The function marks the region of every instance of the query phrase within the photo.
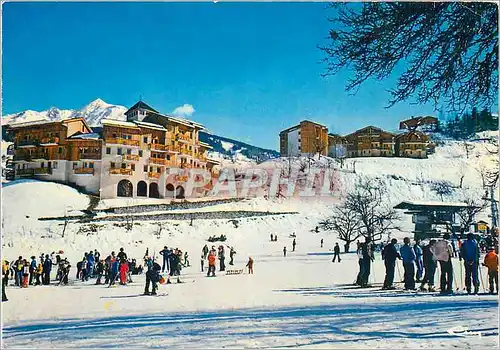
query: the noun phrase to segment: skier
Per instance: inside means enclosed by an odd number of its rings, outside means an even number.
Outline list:
[[[273,242],[274,241],[274,237],[272,233],[270,235],[271,242]]]
[[[225,271],[225,262],[224,264],[225,259],[225,255],[224,248],[223,246],[219,246],[219,256],[218,256],[220,264],[220,271]]]
[[[99,260],[96,266],[96,270],[97,276],[96,285],[100,285],[101,283],[101,279],[104,272],[104,262],[101,260]]]
[[[488,252],[484,259],[483,266],[486,266],[488,268],[489,284],[489,290],[491,294],[494,294],[494,285],[496,285],[496,294],[498,294],[498,256],[495,252],[495,248],[494,247],[490,247]]]
[[[391,290],[396,288],[393,285],[395,270],[396,259],[401,259],[401,256],[397,250],[395,246],[397,239],[393,238],[389,244],[384,247],[384,250],[382,250],[382,258],[384,262],[386,270],[386,275],[384,281],[383,287],[382,288],[383,290],[387,289]]]
[[[180,266],[181,264],[180,257],[182,253],[177,249],[175,249],[171,255],[170,266],[170,272],[166,283],[171,285],[170,277],[174,276],[178,276],[177,281],[177,283],[181,283],[180,278]]]
[[[400,249],[400,254],[402,258],[403,262],[404,270],[404,276],[405,290],[415,290],[415,265],[416,255],[414,249],[410,245],[410,238],[405,236],[404,241],[404,245]]]
[[[233,247],[231,247],[230,250],[230,260],[229,265],[234,265],[234,256],[236,253]]]
[[[420,240],[416,239],[415,243],[413,248],[415,253],[416,258],[415,262],[417,267],[416,280],[417,282],[421,282],[422,277],[424,268],[423,261],[423,254],[422,249],[420,245]]]
[[[200,261],[201,265],[201,272],[205,271],[204,270],[204,259],[205,261],[204,256],[204,255],[202,252]]]
[[[213,278],[215,276],[216,258],[215,253],[210,252],[208,256],[209,267],[207,275],[209,278],[211,273]]]
[[[425,291],[425,284],[428,284],[428,292],[435,292],[434,284],[434,280],[435,272],[437,267],[437,263],[434,259],[432,252],[436,243],[436,240],[432,239],[429,244],[423,247],[423,256],[424,272],[425,272],[420,289],[421,291]]]
[[[126,260],[122,260],[120,263],[119,269],[120,273],[120,285],[126,285],[127,281],[127,274],[129,270],[128,262]]]
[[[81,264],[82,271],[81,272],[81,278],[82,282],[87,281],[88,279],[88,270],[87,268],[88,264],[87,257],[87,253],[85,253],[85,257],[82,259]]]
[[[93,251],[90,251],[87,256],[87,278],[91,278],[95,276],[93,276],[95,263],[95,258],[93,254]]]
[[[35,277],[37,265],[36,258],[35,256],[31,256],[31,259],[29,273],[30,271],[29,280],[29,284],[32,285],[33,283],[33,278]]]
[[[48,254],[46,254],[44,263],[43,268],[43,284],[45,285],[49,285],[50,283],[50,275],[52,267],[52,259],[51,261]]]
[[[340,248],[337,242],[334,247],[334,255],[332,261],[334,263],[336,259],[337,257],[338,259],[339,264],[341,260],[340,257]]]
[[[7,301],[8,301],[8,299],[5,292],[5,287],[7,286],[8,282],[9,272],[10,268],[9,266],[9,262],[5,260],[3,260],[2,263],[2,302]]]
[[[35,285],[40,285],[41,283],[41,279],[43,275],[43,260],[40,260],[40,261],[37,267],[36,274],[36,280]]]
[[[68,280],[69,273],[71,268],[71,266],[68,261],[66,257],[65,259],[62,259],[60,263],[60,271],[61,275],[59,284],[63,283],[61,284],[67,285],[69,281]]]
[[[119,270],[119,261],[121,261],[117,258],[113,258],[115,259],[112,259],[111,272],[111,278],[109,284],[109,286],[114,285],[115,282],[118,277],[120,271]]]
[[[22,282],[22,286],[23,288],[27,288],[28,287],[30,271],[30,266],[26,259],[24,259],[23,276]]]
[[[188,267],[190,266],[189,263],[188,256],[188,252],[185,252],[184,255],[184,266]]]
[[[166,246],[164,246],[164,249],[159,252],[160,256],[161,254],[163,258],[162,270],[160,271],[164,272],[166,267],[168,272],[169,268],[168,270],[168,258],[169,260],[168,247]]]
[[[277,242],[278,241],[278,237],[276,233],[274,241]]]
[[[295,250],[296,242],[295,237],[292,243],[293,251],[292,249],[293,253]]]
[[[117,257],[119,261],[126,260],[127,260],[127,255],[124,251],[124,248],[120,248],[120,252],[118,253]]]
[[[146,282],[145,286],[144,295],[157,295],[156,291],[157,289],[157,284],[159,281],[161,277],[159,273],[161,269],[161,266],[155,262],[149,257],[147,257],[145,261],[145,265],[147,266],[146,278]],[[152,285],[152,290],[151,294],[149,291],[149,287],[151,283]]]
[[[248,272],[249,274],[253,274],[253,266],[254,262],[252,258],[250,256],[249,259],[246,265],[247,268],[248,266]]]
[[[324,244],[323,237],[320,242],[320,247],[323,248],[323,242]]]
[[[83,262],[79,261],[76,266],[77,267],[77,271],[76,278],[79,279],[81,278],[81,271],[82,263]]]
[[[285,258],[286,256],[287,250],[285,245],[285,247],[283,249],[283,253]]]
[[[462,244],[460,251],[459,260],[464,260],[465,272],[465,283],[468,294],[471,294],[471,277],[474,287],[474,294],[477,294],[479,289],[478,272],[479,254],[479,250],[478,245],[472,233],[468,233],[467,238]]]
[[[447,232],[443,235],[443,239],[437,242],[431,249],[435,260],[439,261],[441,271],[440,288],[440,294],[452,294],[453,292],[452,288],[453,282],[453,268],[451,258],[453,254],[452,246],[449,241],[450,236]]]
[[[363,268],[362,269],[363,272],[362,275],[361,287],[367,287],[368,285],[369,276],[371,271],[371,264],[374,260],[374,258],[372,250],[371,238],[367,237],[365,240],[365,243],[361,244],[362,264]]]
[[[208,254],[209,250],[208,246],[205,244],[202,250],[203,255],[203,259],[206,259]]]
[[[23,281],[24,261],[24,260],[21,255],[19,258],[16,262],[16,286],[20,286],[21,288]],[[47,254],[47,258],[48,260],[48,256]]]

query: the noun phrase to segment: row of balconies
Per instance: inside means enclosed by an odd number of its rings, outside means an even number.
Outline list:
[[[47,175],[52,174],[52,168],[48,168],[44,167],[45,168],[36,168],[20,169],[16,169],[16,175],[19,176],[24,176],[43,175]]]
[[[19,140],[19,141],[15,143],[17,147],[23,147],[30,146],[35,147],[40,145],[57,144],[58,144],[60,140],[59,137],[46,137],[39,140],[35,139],[23,140]]]

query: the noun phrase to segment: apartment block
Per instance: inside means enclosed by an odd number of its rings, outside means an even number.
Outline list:
[[[281,156],[289,156],[312,155],[316,154],[327,155],[328,151],[328,128],[325,126],[308,120],[300,121],[300,124],[284,130],[280,132],[280,152]]]

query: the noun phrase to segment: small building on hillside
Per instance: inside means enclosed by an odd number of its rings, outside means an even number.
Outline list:
[[[419,117],[413,117],[409,119],[400,122],[399,129],[402,130],[407,130],[412,131],[418,129],[425,132],[432,132],[436,130],[438,126],[439,122],[436,117],[428,116],[423,116]]]
[[[389,157],[395,155],[394,144],[395,146],[395,134],[385,131],[380,128],[373,126],[367,126],[352,133],[346,136],[345,137],[347,144],[347,153],[348,157],[376,157],[380,156]]]
[[[395,153],[398,157],[417,158],[427,158],[429,142],[429,137],[423,133],[419,131],[411,131],[406,133],[397,135],[395,139]]]
[[[328,139],[328,129],[326,126],[307,120],[303,120],[297,125],[284,130],[280,132],[280,152],[281,156],[295,156],[320,154],[326,156],[328,153],[328,148],[329,144]]]

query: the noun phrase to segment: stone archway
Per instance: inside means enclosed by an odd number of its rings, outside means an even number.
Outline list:
[[[149,197],[152,198],[160,198],[158,184],[154,182],[151,182],[149,186]]]
[[[133,195],[133,186],[131,182],[128,180],[124,179],[120,181],[117,186],[117,196],[120,197],[132,197]]]
[[[175,194],[175,188],[173,184],[170,183],[166,185],[166,192],[165,197],[168,198],[174,198]]]
[[[139,181],[137,185],[137,196],[140,197],[147,197],[147,189],[148,187],[146,182],[144,181]]]
[[[176,191],[176,197],[174,198],[179,199],[184,199],[185,197],[185,191],[183,187],[181,186],[177,186]]]

